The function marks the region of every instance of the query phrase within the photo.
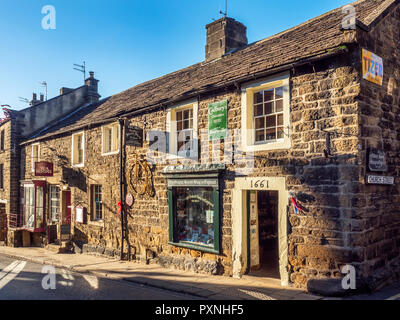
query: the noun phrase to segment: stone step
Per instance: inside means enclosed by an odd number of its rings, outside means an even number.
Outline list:
[[[51,244],[47,245],[46,249],[52,252],[60,254],[63,253],[68,253],[72,252],[73,247],[70,241],[64,241],[60,243],[62,244]]]
[[[56,253],[60,253],[61,246],[59,245],[54,244],[50,244],[46,246],[46,249],[52,252]]]

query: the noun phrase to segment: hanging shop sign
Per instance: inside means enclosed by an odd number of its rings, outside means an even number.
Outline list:
[[[370,149],[368,153],[368,167],[370,171],[375,172],[387,172],[388,168],[387,169],[386,155],[384,151],[375,149]]]
[[[385,176],[368,175],[367,174],[366,179],[367,184],[374,185],[394,185],[395,181],[395,177]]]
[[[216,103],[209,104],[209,140],[216,140],[225,139],[227,136],[227,111],[228,101],[224,100]]]
[[[54,173],[53,167],[53,163],[47,162],[35,162],[35,176],[40,177],[52,177]]]
[[[367,50],[363,49],[362,50],[362,57],[363,75],[363,79],[367,79],[366,80],[379,85],[382,86],[383,84],[384,68],[383,63],[383,59],[375,54]]]
[[[126,125],[125,130],[125,143],[127,146],[142,147],[143,145],[143,138],[144,134],[143,133],[143,129],[139,127]]]

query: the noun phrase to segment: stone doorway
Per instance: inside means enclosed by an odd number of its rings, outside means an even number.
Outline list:
[[[280,279],[279,262],[278,218],[279,193],[276,191],[248,191],[249,223],[249,233],[250,238],[248,242],[249,244],[249,266],[248,270],[250,275],[269,278]]]
[[[235,185],[232,195],[233,200],[232,205],[232,245],[233,277],[240,278],[249,271],[251,255],[249,255],[251,232],[250,227],[251,221],[249,218],[249,202],[250,192],[254,193],[253,200],[257,204],[257,192],[268,191],[271,196],[270,202],[276,201],[276,196],[278,199],[276,205],[278,209],[273,209],[277,215],[277,221],[278,237],[276,240],[278,243],[278,261],[279,273],[278,278],[283,286],[289,286],[288,253],[288,236],[287,232],[288,224],[287,220],[289,199],[289,193],[286,189],[286,179],[283,177],[241,177],[235,179]],[[257,234],[256,239],[258,239],[259,227],[256,222],[255,228]],[[276,249],[276,242],[272,242],[271,246]],[[260,193],[260,197],[267,195],[267,193]],[[275,255],[277,253],[270,250],[269,253]],[[262,204],[263,207],[268,207],[270,204]],[[258,210],[255,206],[255,210],[258,219]],[[276,263],[273,268],[277,268]]]

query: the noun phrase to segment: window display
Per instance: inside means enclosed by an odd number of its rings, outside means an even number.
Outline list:
[[[46,181],[33,181],[32,184],[24,184],[24,209],[24,227],[28,229],[32,232],[43,232],[45,229],[45,199]]]
[[[184,187],[176,188],[176,229],[179,242],[186,242],[199,245],[214,247],[214,199],[213,188],[199,187],[188,188]]]

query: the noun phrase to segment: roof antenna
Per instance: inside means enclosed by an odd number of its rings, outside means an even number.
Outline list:
[[[49,100],[48,99],[48,86],[46,81],[41,81],[43,82],[39,82],[41,86],[45,88],[45,101]]]
[[[84,77],[84,82],[86,79],[86,66],[85,61],[83,61],[83,65],[74,64],[75,67],[79,67],[77,68],[72,68],[75,70],[83,73]]]
[[[19,101],[24,103],[28,103],[28,105],[30,101],[29,100],[29,99],[21,97],[19,97]]]
[[[221,9],[220,12],[220,14],[224,15],[225,18],[227,18],[228,8],[228,2],[227,4],[228,0],[225,0],[225,11],[224,13]]]

